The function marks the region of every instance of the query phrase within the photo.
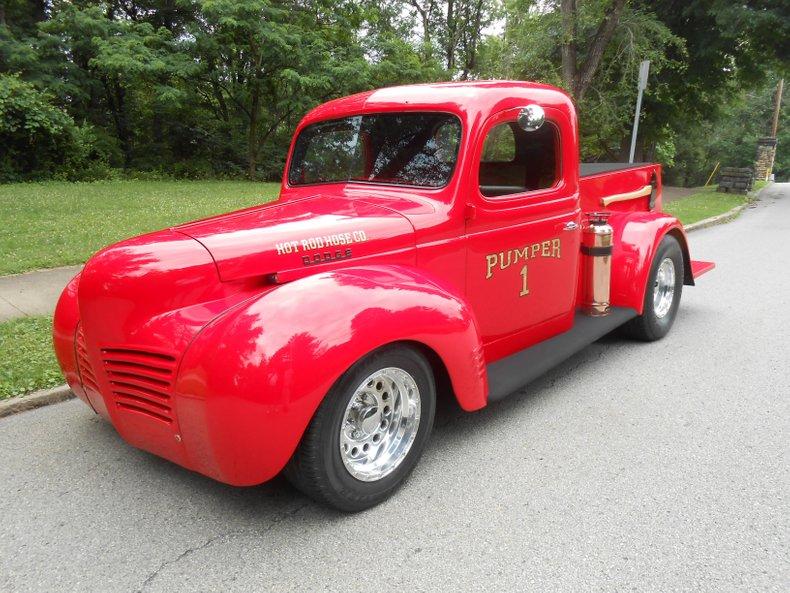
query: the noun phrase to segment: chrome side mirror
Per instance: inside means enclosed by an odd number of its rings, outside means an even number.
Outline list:
[[[545,121],[545,113],[543,108],[539,105],[531,104],[521,109],[518,115],[517,120],[518,125],[525,131],[535,131],[541,127]]]

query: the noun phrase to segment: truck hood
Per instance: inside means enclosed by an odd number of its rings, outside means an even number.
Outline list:
[[[352,199],[338,196],[318,195],[310,197],[252,208],[178,226],[173,229],[198,241],[208,250],[215,262],[220,279],[225,282],[256,276],[276,274],[281,281],[352,263],[383,259],[413,260],[415,249],[414,229],[408,219],[391,209],[356,198]]]

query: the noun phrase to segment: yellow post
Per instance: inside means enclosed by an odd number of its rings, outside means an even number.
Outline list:
[[[721,162],[717,162],[711,174],[705,184],[705,187],[707,187],[717,171],[719,167],[720,163]]]

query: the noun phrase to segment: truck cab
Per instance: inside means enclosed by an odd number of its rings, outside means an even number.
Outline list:
[[[682,224],[661,211],[661,170],[658,164],[579,164],[578,127],[573,101],[559,89],[534,83],[496,81],[406,86],[377,90],[332,101],[309,112],[294,131],[279,197],[275,202],[130,239],[98,252],[65,290],[56,312],[54,345],[71,388],[130,443],[229,484],[258,484],[283,471],[306,494],[343,510],[361,510],[390,496],[414,467],[431,431],[437,393],[445,391],[470,412],[508,395],[592,341],[618,327],[642,341],[663,338],[673,323],[682,289],[713,264],[691,261]]]

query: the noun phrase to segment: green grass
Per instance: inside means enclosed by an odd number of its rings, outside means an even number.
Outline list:
[[[82,263],[101,247],[128,237],[180,223],[265,202],[277,197],[279,184],[236,181],[147,181],[125,180],[87,183],[54,182],[0,185],[0,257],[0,275]],[[716,193],[712,186],[691,196],[666,205],[666,211],[678,216],[685,225],[726,211],[748,200],[745,196]],[[755,189],[763,187],[766,182],[757,182]]]
[[[94,252],[103,246],[126,237],[190,220],[265,202],[277,196],[279,184],[264,183],[210,181],[202,182],[180,181],[108,181],[92,183],[49,183],[0,185],[0,218],[4,223],[0,229],[0,274],[5,274],[83,262]],[[0,323],[0,400],[64,383],[51,346],[51,317],[26,317]],[[748,196],[716,193],[713,186],[665,206],[665,210],[688,224],[722,213],[748,201]],[[755,190],[761,189],[767,182],[757,182]]]
[[[665,205],[663,210],[675,216],[685,225],[691,224],[710,217],[722,214],[737,206],[747,203],[749,199],[746,195],[726,193],[718,193],[715,186],[708,186],[695,193]]]
[[[57,386],[64,382],[53,351],[51,334],[52,318],[45,317],[24,317],[0,323],[0,400],[9,398],[40,389]]]
[[[0,275],[81,263],[103,246],[131,236],[188,221],[261,203],[276,198],[280,184],[237,181],[147,181],[125,180],[85,183],[50,182],[0,185]]]

